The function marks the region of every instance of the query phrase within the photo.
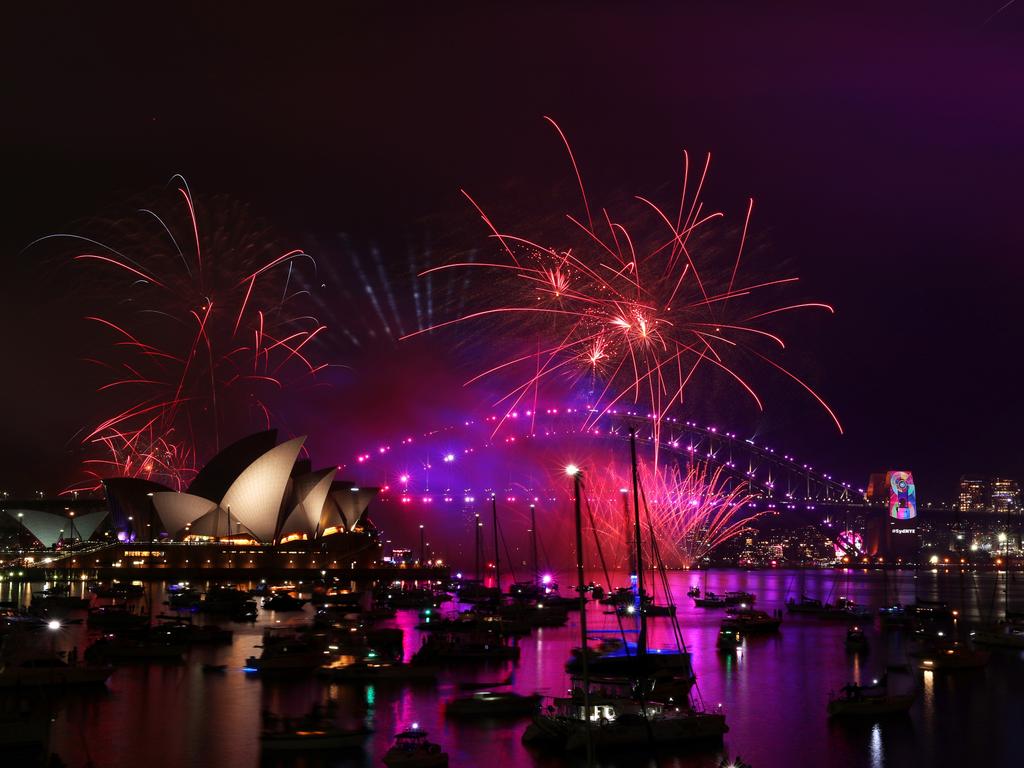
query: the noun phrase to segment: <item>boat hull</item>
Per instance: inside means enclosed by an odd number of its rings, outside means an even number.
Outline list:
[[[829,702],[827,709],[829,717],[865,717],[904,714],[909,711],[916,697],[912,694],[883,697],[865,698],[858,701],[854,700],[836,699]]]
[[[346,749],[362,748],[366,739],[372,732],[368,730],[360,730],[352,732],[335,732],[296,734],[263,734],[260,739],[261,749],[265,751],[330,751]]]
[[[54,668],[16,668],[0,671],[0,688],[10,687],[49,686],[102,685],[108,679],[113,671],[113,667],[74,667],[66,669]]]

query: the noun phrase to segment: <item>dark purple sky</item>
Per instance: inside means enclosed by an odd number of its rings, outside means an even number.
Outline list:
[[[580,3],[431,5],[431,14],[340,3],[329,12],[256,11],[207,3],[157,12],[137,3],[112,11],[92,3],[9,18],[5,49],[3,156],[6,198],[0,244],[5,271],[0,307],[6,356],[0,485],[17,490],[60,486],[71,477],[70,439],[89,420],[79,359],[85,355],[74,284],[20,250],[35,237],[71,227],[182,171],[195,189],[242,199],[322,260],[339,259],[338,233],[394,262],[406,259],[410,242],[431,242],[437,256],[487,243],[457,191],[463,186],[516,213],[571,179],[562,153],[540,116],[554,115],[570,135],[590,188],[614,195],[665,193],[678,179],[680,151],[715,154],[708,200],[738,214],[750,194],[758,200],[753,227],[766,250],[804,276],[803,292],[836,305],[837,315],[796,336],[792,365],[823,390],[849,429],[843,438],[796,388],[770,386],[767,415],[753,427],[773,443],[859,484],[871,470],[900,467],[914,470],[922,498],[948,497],[961,471],[1024,474],[1024,415],[1020,401],[1024,149],[1024,4],[985,21],[1001,2],[798,3],[770,13],[760,3]],[[400,371],[400,355],[384,369]]]

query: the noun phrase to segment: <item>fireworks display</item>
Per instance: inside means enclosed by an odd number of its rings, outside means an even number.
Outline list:
[[[652,563],[662,560],[667,567],[695,568],[719,546],[745,530],[761,513],[750,513],[747,506],[752,498],[746,482],[734,482],[722,466],[713,466],[707,462],[697,461],[686,464],[641,462],[638,468],[641,491],[641,516],[645,562]],[[607,565],[612,568],[624,568],[630,563],[633,515],[629,467],[614,463],[587,481],[587,498],[593,517],[593,527],[599,538]],[[657,541],[658,557],[651,549],[653,541]]]
[[[82,281],[97,288],[96,309],[85,318],[101,331],[100,350],[87,359],[103,369],[108,380],[99,388],[109,413],[82,431],[81,441],[93,449],[84,466],[88,478],[76,488],[94,488],[101,477],[122,476],[153,479],[183,490],[192,475],[227,439],[272,424],[271,406],[278,393],[299,383],[311,383],[328,364],[315,361],[313,342],[326,328],[308,312],[308,273],[315,274],[315,263],[303,250],[282,248],[263,225],[250,219],[241,205],[224,199],[195,199],[183,178],[177,175],[159,197],[132,217],[98,223],[96,235],[60,234],[47,237],[74,244],[73,264],[84,269]]]
[[[678,205],[669,211],[640,195],[635,201],[647,214],[645,225],[626,225],[607,210],[592,205],[568,141],[555,122],[547,118],[565,144],[579,186],[583,215],[565,214],[563,227],[556,245],[545,245],[532,238],[503,231],[473,198],[466,194],[498,245],[498,257],[445,264],[426,271],[425,275],[447,270],[474,270],[485,273],[494,289],[486,293],[493,300],[417,333],[466,322],[502,319],[510,321],[501,339],[529,342],[471,378],[471,382],[500,374],[512,374],[514,383],[499,401],[506,413],[535,405],[542,382],[589,382],[593,420],[621,404],[649,409],[657,445],[661,422],[672,409],[683,404],[688,386],[703,369],[717,370],[733,381],[762,410],[764,405],[746,369],[756,362],[791,379],[823,407],[841,432],[842,428],[834,412],[814,389],[777,360],[786,343],[770,325],[778,316],[801,310],[834,311],[822,302],[765,303],[773,290],[794,284],[799,278],[788,276],[747,282],[742,275],[743,255],[753,203],[748,204],[743,226],[727,258],[711,229],[724,214],[707,209],[701,199],[711,157],[693,169],[684,153],[682,191]]]
[[[571,555],[567,548],[572,539],[572,488],[565,478],[565,466],[572,462],[583,469],[586,516],[588,564],[598,567],[597,541],[608,568],[626,568],[633,515],[628,440],[629,426],[640,426],[638,445],[641,493],[641,514],[646,548],[654,531],[663,561],[671,567],[697,567],[720,545],[747,529],[759,517],[782,509],[817,520],[816,499],[794,499],[784,483],[774,490],[772,480],[783,468],[771,462],[752,468],[739,456],[740,446],[752,446],[752,442],[706,428],[706,435],[728,437],[728,441],[713,450],[709,438],[699,442],[671,417],[665,420],[660,462],[655,466],[650,422],[622,412],[611,412],[585,430],[580,425],[591,416],[586,409],[547,403],[536,412],[512,412],[498,435],[493,428],[503,418],[500,410],[481,418],[468,418],[423,432],[412,428],[364,445],[341,470],[353,481],[382,488],[373,517],[391,538],[414,535],[420,524],[426,524],[430,537],[442,537],[435,552],[464,566],[472,560],[476,514],[489,526],[491,496],[495,498],[513,569],[529,566],[531,506],[539,522],[545,563],[554,564]],[[781,464],[791,464],[803,480],[806,471],[793,457],[778,455]]]

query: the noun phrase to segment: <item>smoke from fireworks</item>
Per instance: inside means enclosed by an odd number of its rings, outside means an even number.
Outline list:
[[[300,249],[283,249],[263,226],[249,219],[241,205],[223,199],[197,200],[182,177],[176,176],[162,195],[135,217],[109,221],[95,237],[73,234],[50,235],[75,243],[74,264],[89,268],[83,282],[96,286],[103,307],[85,318],[100,327],[106,347],[88,360],[102,368],[110,377],[100,388],[110,406],[109,415],[83,430],[82,443],[99,449],[99,455],[84,462],[88,479],[77,488],[95,487],[101,477],[123,476],[153,479],[182,490],[201,463],[220,447],[222,439],[271,423],[270,404],[279,392],[298,383],[311,383],[326,365],[313,359],[311,342],[326,329],[317,319],[303,312],[307,271],[315,273],[315,262]]]
[[[474,320],[501,318],[514,322],[514,331],[505,333],[506,342],[530,340],[530,348],[521,348],[469,381],[511,372],[516,383],[499,402],[509,412],[536,401],[540,384],[560,378],[591,380],[593,420],[620,404],[643,407],[651,416],[657,445],[662,420],[671,409],[683,403],[687,387],[700,370],[716,370],[731,379],[763,410],[762,401],[745,371],[750,362],[760,363],[794,381],[825,409],[841,432],[841,423],[820,395],[775,359],[786,343],[769,324],[781,315],[800,310],[834,310],[821,302],[765,303],[771,289],[796,283],[799,278],[787,277],[747,282],[740,271],[753,203],[751,199],[738,240],[727,259],[709,229],[724,214],[707,210],[701,198],[711,156],[695,174],[685,153],[682,189],[679,206],[668,212],[649,199],[637,195],[636,202],[649,216],[643,227],[628,226],[605,209],[592,206],[568,141],[553,119],[547,118],[564,142],[579,183],[584,215],[566,214],[559,244],[549,246],[504,230],[464,191],[500,248],[496,258],[440,265],[422,274],[451,270],[482,270],[489,273],[492,303],[416,333]]]

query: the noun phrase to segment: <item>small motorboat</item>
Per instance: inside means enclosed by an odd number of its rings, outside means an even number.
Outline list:
[[[262,604],[264,609],[280,612],[293,611],[300,611],[307,601],[286,593],[276,593],[271,596],[265,597]]]
[[[260,736],[260,744],[263,751],[329,751],[362,748],[367,737],[374,732],[364,725],[354,728],[342,728],[316,713],[298,719],[284,718],[265,712],[263,716],[263,726]]]
[[[449,763],[447,753],[441,750],[440,746],[427,740],[427,733],[419,729],[415,722],[411,728],[396,735],[394,745],[384,754],[383,763],[390,768],[446,768]]]
[[[727,652],[735,651],[742,644],[742,636],[738,629],[726,627],[720,629],[716,643],[716,646],[720,651]]]
[[[450,716],[465,717],[486,717],[525,716],[534,714],[538,708],[542,697],[538,694],[524,695],[508,692],[480,691],[469,696],[452,699],[446,704],[446,714]]]
[[[955,642],[945,646],[936,646],[928,650],[919,652],[920,659],[919,666],[920,670],[943,671],[948,670],[977,669],[985,666],[990,662],[991,653],[986,650],[973,649]]]
[[[695,607],[704,608],[721,608],[726,606],[726,601],[724,597],[720,597],[715,592],[707,591],[703,597],[694,597],[694,603]]]
[[[791,597],[786,604],[787,612],[792,613],[817,614],[822,612],[824,608],[821,600],[810,598],[803,594],[798,601]]]
[[[458,689],[465,691],[488,690],[501,687],[506,687],[513,684],[513,675],[511,672],[504,680],[496,682],[485,682],[471,681],[458,683]]]
[[[723,595],[726,605],[738,605],[742,604],[751,605],[756,601],[756,595],[746,591],[728,591]]]
[[[346,664],[337,662],[320,667],[317,671],[317,677],[338,682],[393,683],[413,683],[436,682],[438,667],[406,664],[398,661],[381,660],[375,658]]]
[[[863,629],[857,625],[853,625],[847,631],[844,643],[847,651],[854,653],[860,653],[867,652],[869,648],[868,641]]]
[[[843,686],[839,696],[831,696],[827,706],[827,713],[831,717],[900,715],[908,711],[916,699],[916,692],[901,694],[890,694],[887,689],[887,679],[883,678],[881,682],[875,681],[870,685],[864,686],[853,683]]]
[[[781,617],[768,615],[765,611],[746,608],[732,611],[729,617],[723,620],[721,625],[721,629],[735,629],[744,634],[766,633],[777,632],[781,624]]]

